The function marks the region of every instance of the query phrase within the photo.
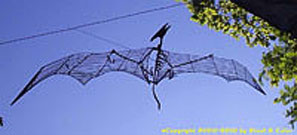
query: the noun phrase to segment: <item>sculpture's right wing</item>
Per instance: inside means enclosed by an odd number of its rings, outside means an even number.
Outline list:
[[[248,70],[247,68],[238,62],[232,59],[228,59],[212,56],[214,55],[202,56],[176,53],[168,52],[168,61],[172,66],[173,74],[190,73],[203,73],[215,75],[223,78],[227,80],[228,81],[242,81],[250,85],[258,91],[265,95],[266,95],[265,91],[259,85],[256,80]],[[168,74],[168,78],[172,78],[174,76],[171,74],[172,75]]]
[[[113,71],[119,71],[129,73],[141,79],[146,81],[144,74],[143,76],[143,71],[140,67],[138,62],[142,60],[146,55],[148,53],[152,50],[149,48],[142,48],[144,49],[139,49],[123,51],[118,52],[114,51],[102,53],[79,53],[68,56],[53,62],[42,67],[25,87],[13,101],[11,104],[12,106],[16,102],[25,94],[29,91],[36,85],[43,80],[44,80],[51,76],[61,74],[70,76],[74,78],[80,82],[80,83],[85,84],[92,79],[100,76],[106,73]]]

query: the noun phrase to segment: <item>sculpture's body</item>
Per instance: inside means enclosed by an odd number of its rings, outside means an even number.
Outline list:
[[[240,80],[247,83],[263,94],[265,93],[245,67],[234,60],[215,57],[212,55],[202,56],[186,54],[175,53],[164,50],[161,49],[163,37],[169,28],[167,24],[154,36],[153,36],[152,40],[160,36],[160,44],[156,47],[152,47],[121,51],[112,50],[111,52],[99,53],[82,53],[74,54],[51,63],[42,67],[16,98],[12,103],[13,104],[27,92],[33,88],[37,84],[41,81],[53,75],[62,74],[71,76],[83,84],[85,84],[92,79],[112,71],[120,71],[129,73],[153,85],[153,91],[154,97],[158,104],[158,108],[160,109],[160,103],[155,92],[155,86],[161,81],[166,78],[171,79],[177,74],[184,73],[206,73],[220,76],[229,81]]]

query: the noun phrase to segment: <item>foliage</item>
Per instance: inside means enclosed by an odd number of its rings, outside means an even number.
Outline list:
[[[211,29],[228,35],[236,39],[244,39],[247,45],[252,47],[260,45],[268,49],[263,53],[262,62],[264,66],[259,76],[259,81],[263,86],[262,79],[270,80],[269,81],[272,87],[278,87],[279,84],[282,84],[284,88],[280,90],[280,96],[274,100],[274,103],[281,103],[286,106],[290,106],[286,113],[286,117],[290,118],[290,123],[293,129],[294,127],[294,123],[297,122],[297,51],[297,39],[292,38],[290,33],[283,32],[274,27],[269,25],[266,21],[252,14],[228,0],[196,0],[192,1],[182,0],[176,0],[179,2],[184,2],[192,14],[191,20],[201,25],[207,25]]]

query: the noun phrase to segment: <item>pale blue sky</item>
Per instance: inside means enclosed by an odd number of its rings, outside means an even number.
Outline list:
[[[222,78],[203,74],[184,74],[169,81],[165,80],[156,88],[163,105],[162,111],[158,111],[150,89],[145,82],[128,74],[122,73],[110,73],[93,80],[84,87],[73,79],[65,76],[55,76],[38,85],[14,106],[8,106],[12,100],[27,83],[40,67],[52,61],[76,52],[102,52],[114,49],[119,50],[123,49],[74,31],[66,33],[0,46],[0,85],[0,115],[4,117],[5,127],[0,129],[0,134],[7,135],[95,135],[105,134],[142,135],[156,135],[161,134],[160,130],[164,128],[196,128],[201,127],[210,128],[231,127],[240,128],[279,128],[289,127],[284,117],[285,109],[281,104],[273,104],[273,100],[278,94],[277,90],[265,85],[264,89],[269,95],[264,96],[246,84],[238,81],[229,83]],[[131,48],[140,48],[156,45],[149,42],[149,38],[164,23],[169,22],[172,26],[165,40],[164,49],[177,52],[204,55],[213,53],[217,56],[235,59],[247,67],[253,75],[257,76],[262,67],[260,60],[264,49],[260,47],[250,48],[245,45],[243,41],[238,41],[220,33],[210,30],[206,27],[202,27],[189,20],[191,15],[186,7],[182,6],[177,8],[130,18],[86,28],[84,30],[124,44]],[[53,0],[49,1],[31,0],[1,0],[0,5],[0,41],[38,33],[46,31],[104,19],[133,12],[176,3],[174,0],[131,0],[127,1],[69,0]]]

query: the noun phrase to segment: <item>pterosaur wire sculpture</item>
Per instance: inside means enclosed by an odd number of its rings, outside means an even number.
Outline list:
[[[159,84],[164,78],[173,79],[177,74],[186,73],[204,73],[219,76],[229,81],[239,80],[247,83],[263,94],[266,95],[264,91],[259,85],[255,79],[247,69],[247,68],[235,60],[216,57],[212,54],[204,56],[186,54],[170,52],[162,49],[163,39],[170,26],[167,22],[151,39],[151,42],[157,38],[161,39],[156,47],[150,47],[138,49],[134,49],[119,51],[113,50],[109,52],[99,53],[94,53],[86,52],[73,54],[50,63],[42,67],[41,68],[13,101],[11,105],[15,104],[16,102],[36,85],[42,81],[54,75],[62,74],[70,76],[74,78],[84,85],[92,79],[107,73],[115,71],[125,72],[133,75],[147,82],[149,85],[152,84],[152,92],[159,109],[161,108],[161,104],[158,98],[154,87]]]

